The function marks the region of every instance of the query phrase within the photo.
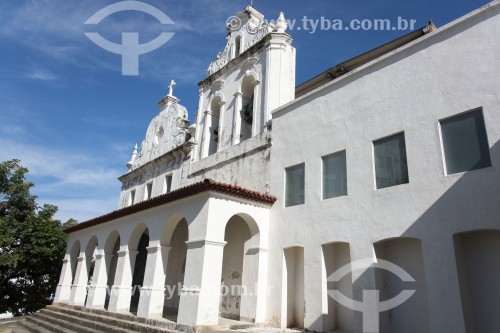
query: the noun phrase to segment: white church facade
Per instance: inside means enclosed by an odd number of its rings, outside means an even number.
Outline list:
[[[192,126],[187,111],[174,96],[172,81],[168,95],[159,102],[160,111],[150,124],[140,148],[136,146],[122,181],[118,210],[65,229],[70,237],[54,301],[117,313],[128,312],[144,318],[165,318],[176,322],[179,328],[218,325],[220,317],[284,328],[299,327],[318,332],[496,332],[500,326],[500,131],[500,3],[496,1],[438,29],[432,24],[332,68],[297,87],[295,83],[295,50],[282,13],[274,24],[265,24],[263,15],[250,6],[237,15],[242,25],[228,31],[226,47],[208,67],[207,77],[199,83],[199,106]],[[398,304],[387,302],[408,288],[411,296]],[[386,261],[398,268],[390,272],[376,265]]]

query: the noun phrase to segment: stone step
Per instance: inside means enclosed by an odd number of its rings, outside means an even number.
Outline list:
[[[37,313],[26,317],[26,323],[30,326],[26,326],[31,332],[38,333],[73,333],[73,332],[59,325],[55,324],[45,321],[44,317]]]
[[[37,323],[37,319],[32,319],[31,316],[26,318],[19,322],[20,327],[21,326],[31,333],[51,333],[51,331],[49,331],[43,328]],[[16,331],[12,332],[15,333],[15,332]]]
[[[78,306],[72,306],[64,304],[55,304],[48,307],[40,312],[49,312],[53,317],[60,313],[60,318],[63,320],[71,319],[84,321],[91,328],[96,327],[102,332],[108,332],[97,325],[102,324],[121,329],[122,330],[108,331],[119,333],[126,331],[150,333],[183,333],[193,331],[188,328],[176,329],[178,328],[176,323],[166,320],[140,318],[129,314],[111,313],[104,310],[90,309]]]
[[[26,323],[26,319],[22,317],[19,317],[15,318],[11,318],[3,320],[0,320],[0,332],[24,333],[30,333],[34,332],[34,331],[27,328],[25,324]]]
[[[50,324],[58,325],[72,332],[83,333],[99,333],[103,332],[110,333],[128,333],[135,332],[129,330],[90,320],[79,317],[75,318],[74,316],[66,315],[66,314],[48,309],[43,309],[35,315],[39,318]]]

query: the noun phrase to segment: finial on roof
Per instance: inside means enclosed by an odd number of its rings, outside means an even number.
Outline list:
[[[168,85],[169,91],[168,96],[174,97],[173,96],[173,89],[176,84],[174,80],[171,80],[171,82],[169,86]]]
[[[428,21],[428,25],[427,25],[429,32],[431,32],[437,29],[437,27],[432,20],[433,19],[429,19]]]
[[[276,22],[276,32],[280,33],[284,33],[288,27],[288,25],[285,19],[284,13],[282,12],[280,12],[280,14]]]
[[[138,147],[137,142],[134,147],[131,159],[127,164],[128,169],[131,170],[132,170],[133,164],[136,159],[138,155]]]

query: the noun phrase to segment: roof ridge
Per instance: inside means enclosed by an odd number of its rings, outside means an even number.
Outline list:
[[[144,201],[139,202],[130,206],[124,207],[64,229],[65,233],[70,233],[126,216],[159,206],[204,192],[211,191],[225,194],[265,204],[272,204],[278,199],[274,196],[241,187],[241,186],[218,182],[209,178],[207,178],[201,181],[152,198]]]

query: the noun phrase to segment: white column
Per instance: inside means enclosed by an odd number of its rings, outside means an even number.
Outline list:
[[[218,133],[217,152],[221,151],[224,147],[224,139],[223,135],[225,130],[223,126],[224,126],[225,110],[225,103],[226,102],[222,101],[218,103],[220,107],[219,110],[219,118]]]
[[[58,284],[56,290],[54,302],[59,302],[64,303],[70,301],[71,291],[72,279],[71,262],[69,254],[66,254],[65,258],[63,259],[63,263],[60,275],[59,283]]]
[[[200,144],[201,144],[202,136],[203,133],[201,124],[203,116],[203,105],[204,89],[200,87],[199,92],[199,101],[197,110],[196,115],[196,126],[195,139],[197,144],[194,156],[197,158],[195,159],[201,159],[201,149],[202,151]]]
[[[259,134],[262,131],[263,125],[266,120],[265,119],[263,123],[263,115],[259,106],[260,99],[259,98],[259,85],[260,81],[259,80],[255,80],[252,84],[254,85],[254,89],[253,112],[252,135],[252,137]],[[267,112],[264,112],[264,119],[268,118]]]
[[[86,305],[86,307],[91,308],[95,308],[100,309],[104,308],[105,301],[106,297],[107,287],[107,281],[108,277],[107,270],[107,263],[111,258],[113,254],[106,254],[103,252],[95,254],[96,261],[95,262],[94,271],[91,283],[89,286],[88,295]]]
[[[240,316],[242,320],[248,321],[255,320],[255,323],[266,323],[266,317],[267,277],[268,249],[258,248],[252,248],[245,251],[243,266],[242,286],[246,292],[241,297],[241,305]]]
[[[165,278],[169,252],[171,247],[156,245],[147,248],[148,253],[144,278],[143,285],[140,292],[140,297],[137,315],[139,317],[148,318],[161,317],[163,313],[163,308],[165,296]]]
[[[204,120],[203,137],[201,149],[201,159],[208,156],[210,144],[211,137],[210,132],[211,118],[212,116],[211,111],[205,111],[204,113],[205,115]]]
[[[86,256],[82,255],[77,258],[77,263],[75,277],[71,292],[70,304],[75,305],[84,305],[87,292],[88,273]]]
[[[242,97],[242,93],[239,91],[234,94],[235,100],[235,104],[233,120],[233,136],[232,145],[236,145],[240,143],[241,136],[240,138],[241,132],[241,123]]]
[[[130,304],[132,293],[132,279],[133,269],[138,251],[123,250],[117,252],[118,256],[118,259],[114,284],[111,289],[111,292],[108,311],[113,312],[129,312]]]
[[[221,283],[221,277],[223,254],[223,249],[226,242],[220,241],[196,240],[186,242],[188,246],[186,264],[184,287],[182,288],[177,323],[180,324],[196,326],[203,325],[217,325],[218,321]]]

